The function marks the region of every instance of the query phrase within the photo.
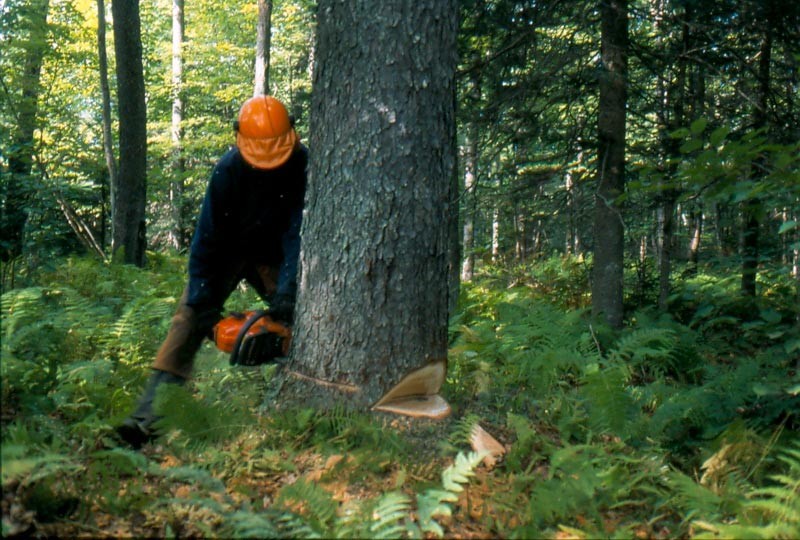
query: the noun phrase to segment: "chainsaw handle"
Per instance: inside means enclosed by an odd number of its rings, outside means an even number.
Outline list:
[[[267,310],[255,310],[244,323],[238,333],[231,354],[229,362],[232,366],[238,364],[238,358],[241,344],[250,328],[260,319],[268,315]]]

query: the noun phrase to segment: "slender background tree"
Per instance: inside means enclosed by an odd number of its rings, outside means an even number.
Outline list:
[[[119,185],[116,193],[112,248],[115,255],[123,250],[123,261],[143,267],[145,261],[146,235],[145,209],[146,201],[146,186],[147,136],[145,94],[142,58],[141,28],[138,1],[111,0],[114,25],[119,127]]]
[[[185,92],[183,86],[183,53],[185,34],[184,0],[172,0],[172,86],[171,90],[172,100],[171,129],[172,157],[172,180],[170,184],[170,204],[173,216],[173,227],[169,240],[172,247],[179,250],[187,248],[190,240],[187,222],[189,218],[185,201],[185,183],[184,179],[186,164],[183,146],[183,120],[185,104]]]
[[[101,196],[104,203],[107,197],[110,202],[109,215],[113,216],[115,212],[114,203],[118,187],[117,163],[114,151],[114,141],[112,133],[112,122],[110,89],[108,77],[108,65],[106,39],[106,10],[104,0],[97,0],[97,35],[98,69],[101,95],[102,143],[106,166],[108,173],[108,198],[104,190]],[[106,221],[106,210],[102,209],[100,229],[101,245],[105,247]],[[111,226],[113,221],[109,220]]]
[[[612,326],[621,328],[623,320],[624,219],[619,201],[625,187],[626,124],[628,32],[628,11],[627,0],[603,0],[600,6],[602,30],[601,34],[602,44],[601,48],[602,66],[599,89],[597,186],[594,228],[594,266],[592,286],[592,307],[594,313],[603,315]]]
[[[270,94],[269,78],[271,35],[272,28],[271,24],[273,5],[273,0],[258,0],[258,17],[256,39],[255,72],[254,85],[254,95],[266,95]]]

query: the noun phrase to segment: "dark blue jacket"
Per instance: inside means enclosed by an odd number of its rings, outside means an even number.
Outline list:
[[[231,278],[243,277],[231,274],[251,265],[266,265],[280,268],[276,293],[294,297],[300,245],[300,230],[307,177],[308,150],[301,144],[285,164],[274,170],[255,169],[245,161],[236,147],[227,152],[216,165],[207,189],[191,247],[189,262],[189,291],[187,304],[191,306],[208,305],[221,307],[231,290]]]

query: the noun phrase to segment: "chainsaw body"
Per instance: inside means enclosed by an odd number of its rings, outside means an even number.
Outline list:
[[[284,324],[271,319],[265,310],[258,310],[241,313],[234,313],[224,318],[213,327],[213,337],[215,344],[219,350],[230,354],[230,365],[241,365],[254,366],[274,362],[277,358],[284,357],[288,354],[289,347],[291,340],[291,329]]]

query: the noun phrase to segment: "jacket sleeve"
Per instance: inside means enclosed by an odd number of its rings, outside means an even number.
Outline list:
[[[298,264],[300,249],[300,234],[302,219],[302,205],[292,210],[289,227],[283,235],[282,240],[283,260],[280,266],[277,285],[276,296],[287,296],[294,300],[296,293]]]
[[[289,226],[281,238],[283,255],[283,260],[279,269],[276,296],[288,296],[293,302],[296,296],[298,267],[301,242],[300,233],[301,229],[305,194],[307,183],[308,149],[301,145],[297,165],[294,173],[298,188],[293,198],[294,202],[289,218]]]
[[[223,292],[219,290],[220,284],[214,278],[218,275],[217,266],[227,259],[228,242],[224,240],[231,221],[231,182],[229,169],[219,162],[213,171],[202,205],[191,247],[189,261],[189,290],[187,305],[206,305],[224,302]]]

